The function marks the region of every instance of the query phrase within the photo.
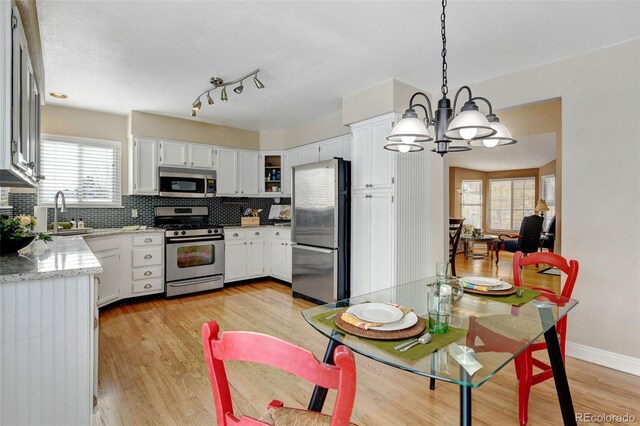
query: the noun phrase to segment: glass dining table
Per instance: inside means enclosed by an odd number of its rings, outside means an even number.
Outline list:
[[[329,338],[323,362],[333,364],[333,352],[338,345],[345,345],[357,353],[387,365],[429,378],[433,390],[437,380],[460,386],[460,425],[470,425],[472,420],[471,390],[485,383],[506,365],[533,343],[546,342],[547,349],[565,426],[576,424],[574,410],[555,324],[577,305],[577,300],[541,294],[527,290],[523,298],[516,296],[505,297],[477,295],[465,293],[460,301],[454,305],[450,323],[451,341],[447,341],[446,335],[440,335],[439,341],[448,342],[437,348],[437,343],[418,345],[411,349],[401,352],[394,348],[408,339],[385,342],[354,335],[344,331],[335,324],[335,320],[347,307],[368,302],[390,303],[412,308],[418,319],[427,322],[427,292],[437,279],[432,277],[304,310],[302,314],[306,321],[317,331]],[[321,412],[327,392],[325,388],[315,387],[308,409]]]

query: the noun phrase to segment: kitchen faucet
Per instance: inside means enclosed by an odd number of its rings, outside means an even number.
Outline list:
[[[58,199],[60,195],[62,198],[62,206],[60,210],[61,213],[65,213],[67,211],[64,193],[62,191],[58,191],[55,195],[54,202],[54,215],[53,230],[53,234],[58,234]]]

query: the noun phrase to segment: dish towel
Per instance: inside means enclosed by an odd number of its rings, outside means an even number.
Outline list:
[[[345,312],[341,315],[341,319],[345,322],[365,330],[368,330],[373,327],[378,327],[386,324],[384,323],[370,322],[364,321],[354,315]],[[395,307],[401,310],[403,314],[403,318],[409,313],[413,311],[413,309],[408,307],[390,303],[386,303],[387,305]]]

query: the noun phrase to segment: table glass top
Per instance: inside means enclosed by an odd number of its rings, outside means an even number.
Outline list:
[[[366,302],[392,303],[412,308],[419,319],[427,317],[427,292],[436,279],[432,277],[305,310],[301,314],[311,326],[324,335],[351,348],[355,352],[397,368],[445,381],[475,387],[480,386],[533,342],[544,342],[544,332],[551,328],[577,304],[576,300],[542,294],[519,307],[467,293],[454,305],[450,325],[460,337],[431,353],[420,356],[427,348],[418,346],[401,353],[392,348],[408,339],[392,341],[382,345],[380,341],[354,336],[332,326],[335,320],[331,315],[346,307]],[[447,335],[440,335],[439,340]]]
[[[498,236],[492,235],[480,235],[474,236],[471,234],[462,234],[460,239],[475,240],[489,240],[498,239]]]

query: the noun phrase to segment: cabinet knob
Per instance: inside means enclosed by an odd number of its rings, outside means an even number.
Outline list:
[[[274,235],[279,236],[280,234],[280,232],[276,232],[276,234]]]
[[[260,235],[260,232],[255,232],[255,235]]]
[[[245,191],[241,191],[242,195],[244,192]]]
[[[244,242],[244,246],[245,245],[248,243]]]
[[[143,241],[146,243],[150,243],[153,242],[152,238],[147,238]]]
[[[284,245],[284,243],[281,243],[281,245]]]
[[[240,235],[238,233],[234,233],[233,236],[233,237],[237,237]]]
[[[186,165],[187,163],[188,162],[183,162],[183,165]]]
[[[250,245],[253,245],[253,242],[250,242]]]
[[[147,271],[143,274],[146,276],[148,276],[152,275],[152,272],[151,271]]]
[[[145,284],[144,287],[145,289],[149,289],[153,287],[152,286],[151,284]]]
[[[144,256],[144,259],[152,259],[152,255],[148,254]]]

